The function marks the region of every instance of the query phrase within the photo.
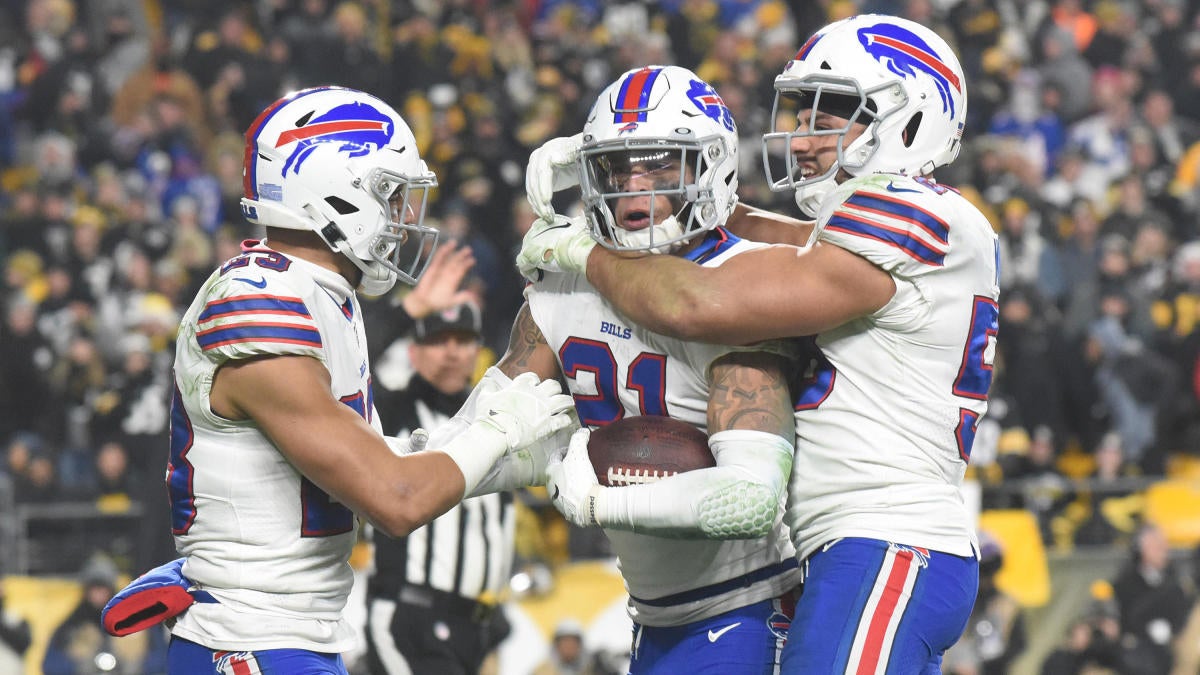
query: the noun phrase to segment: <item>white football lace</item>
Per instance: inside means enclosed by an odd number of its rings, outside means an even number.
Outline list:
[[[675,475],[678,472],[661,470],[631,470],[613,467],[609,467],[607,471],[608,485],[613,486],[623,486],[652,483],[658,480]]]

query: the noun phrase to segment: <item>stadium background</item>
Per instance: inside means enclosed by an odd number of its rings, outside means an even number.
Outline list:
[[[660,2],[421,0],[5,0],[0,7],[0,255],[3,266],[0,337],[0,571],[7,607],[28,619],[37,639],[24,661],[37,674],[47,637],[79,601],[81,577],[107,570],[120,580],[172,555],[155,482],[164,462],[172,338],[184,305],[212,268],[255,233],[240,220],[242,132],[261,108],[288,90],[332,82],[373,92],[401,109],[441,184],[431,211],[445,233],[473,247],[478,263],[469,282],[483,303],[490,358],[503,349],[522,286],[509,261],[532,217],[522,197],[525,159],[544,139],[576,132],[595,95],[613,76],[635,65],[670,62],[689,67],[716,86],[737,118],[742,141],[741,199],[791,213],[790,198],[765,191],[758,137],[770,124],[771,78],[813,30],[834,18],[871,10],[901,15],[937,29],[959,52],[971,94],[963,156],[937,178],[967,193],[989,216],[1001,237],[1003,303],[991,409],[977,435],[968,490],[988,537],[1004,555],[998,583],[1020,606],[1029,641],[1008,672],[1037,673],[1074,624],[1112,607],[1112,582],[1131,558],[1140,526],[1156,523],[1168,536],[1173,587],[1192,609],[1191,637],[1178,641],[1179,673],[1197,673],[1196,590],[1200,577],[1200,41],[1197,3],[1183,0],[671,0]],[[570,615],[621,645],[620,584],[601,538],[566,527],[535,490],[524,494],[514,599],[529,641],[513,653],[541,654],[557,620]],[[365,304],[379,386],[402,384],[406,369],[387,320],[399,300],[395,296]]]

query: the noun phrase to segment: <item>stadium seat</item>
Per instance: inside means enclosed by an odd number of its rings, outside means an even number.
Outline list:
[[[1163,529],[1171,546],[1178,548],[1189,548],[1200,544],[1200,482],[1168,479],[1153,484],[1146,489],[1144,518],[1148,521],[1155,524]]]
[[[979,516],[979,528],[988,532],[1000,542],[1004,552],[1004,562],[996,578],[997,587],[1010,595],[1024,608],[1043,607],[1050,599],[1050,577],[1045,550],[1035,517],[1031,512],[1021,509],[984,510]]]

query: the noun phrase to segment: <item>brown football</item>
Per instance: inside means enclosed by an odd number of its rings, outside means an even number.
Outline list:
[[[685,422],[664,416],[635,416],[621,419],[592,431],[588,444],[589,456],[600,484],[607,486],[623,486],[650,482],[679,473],[715,466],[715,460],[709,448],[707,434]]]

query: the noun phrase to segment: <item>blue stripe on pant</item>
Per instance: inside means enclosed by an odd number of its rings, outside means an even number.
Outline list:
[[[654,627],[635,623],[630,675],[642,675],[773,675],[778,672],[778,665],[790,621],[791,603],[790,596],[782,599],[765,600],[682,626]]]
[[[835,542],[809,557],[807,574],[784,652],[781,672],[790,675],[832,675],[842,673],[857,675],[938,675],[943,652],[958,640],[973,609],[978,583],[978,563],[974,557],[962,557],[862,538],[848,538]]]

